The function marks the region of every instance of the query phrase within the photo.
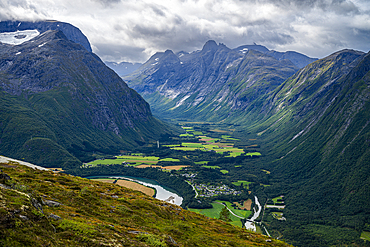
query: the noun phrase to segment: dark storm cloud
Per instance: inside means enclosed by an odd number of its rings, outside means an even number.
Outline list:
[[[90,40],[94,50],[103,60],[139,62],[143,62],[151,55],[158,51],[169,49],[176,51],[184,50],[190,52],[201,48],[207,40],[212,39],[233,48],[239,45],[257,43],[279,51],[294,50],[301,52],[313,57],[322,57],[343,48],[351,48],[369,51],[370,13],[370,4],[368,0],[173,0],[169,1],[151,0],[87,0],[83,1],[69,0],[58,1],[48,0],[29,0],[25,2],[18,0],[0,0],[0,18],[56,19],[62,21],[68,22],[80,28]]]

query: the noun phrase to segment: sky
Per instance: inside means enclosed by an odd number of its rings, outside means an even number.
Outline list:
[[[339,50],[347,48],[368,52],[370,48],[370,0],[364,0],[0,0],[0,20],[20,20],[27,21],[48,19],[66,22],[78,27],[88,38],[92,46],[93,52],[100,56],[102,60],[117,62],[144,62],[156,52],[168,50],[192,52],[201,49],[206,41],[214,40],[218,43],[222,43],[231,48],[255,43],[276,51],[296,51],[312,57],[321,58]]]

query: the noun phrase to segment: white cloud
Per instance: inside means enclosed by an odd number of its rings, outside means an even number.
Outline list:
[[[370,34],[370,3],[366,0],[214,0],[173,0],[169,1],[151,0],[65,0],[61,1],[51,0],[0,0],[0,20],[11,19],[31,20],[36,19],[53,19],[70,23],[80,28],[89,39],[95,52],[104,60],[143,62],[156,51],[163,51],[167,49],[191,51],[201,48],[207,40],[213,39],[217,42],[224,43],[231,48],[244,44],[250,44],[255,42],[280,51],[295,50],[314,57],[322,57],[343,48],[353,48],[368,51]]]

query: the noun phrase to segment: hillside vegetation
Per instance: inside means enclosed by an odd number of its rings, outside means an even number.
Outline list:
[[[65,174],[36,170],[13,162],[0,164],[0,246],[7,246],[289,246],[283,242],[250,232],[221,221],[203,216],[183,209],[177,206],[157,200],[142,193],[121,187],[117,185],[80,178]]]
[[[163,134],[170,132],[171,128],[153,117],[148,104],[133,90],[128,87],[117,74],[104,65],[98,57],[80,45],[68,40],[61,31],[47,31],[32,40],[15,46],[0,43],[0,152],[4,155],[15,158],[22,159],[44,166],[73,167],[94,159],[92,153],[103,154],[110,154],[138,146],[157,139]]]

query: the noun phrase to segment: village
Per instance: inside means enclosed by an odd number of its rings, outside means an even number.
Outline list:
[[[200,197],[210,197],[220,195],[237,195],[241,194],[241,192],[231,188],[226,185],[222,185],[218,186],[202,184],[193,184],[194,188],[197,190],[199,198]]]

